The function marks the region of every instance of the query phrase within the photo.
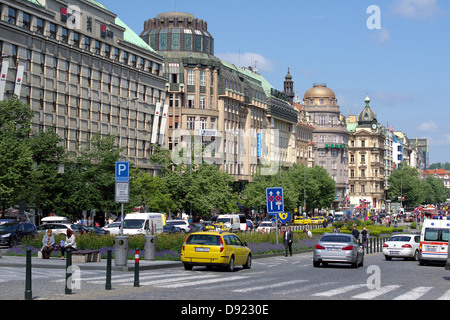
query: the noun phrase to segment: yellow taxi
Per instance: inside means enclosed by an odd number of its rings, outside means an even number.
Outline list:
[[[324,223],[325,219],[324,217],[314,217],[312,218],[311,219],[311,224],[319,225]]]
[[[309,218],[305,217],[295,217],[294,222],[294,224],[301,225],[306,225],[311,223],[311,220]]]
[[[182,246],[181,255],[181,260],[186,270],[192,270],[193,266],[202,266],[211,267],[215,266],[222,267],[226,267],[228,271],[233,272],[236,265],[242,265],[244,269],[250,269],[252,261],[252,254],[246,243],[244,243],[234,234],[227,232],[205,231],[201,232],[195,232],[189,235]]]

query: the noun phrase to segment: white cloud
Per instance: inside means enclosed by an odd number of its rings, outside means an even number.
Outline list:
[[[247,67],[252,66],[250,67],[255,68],[260,72],[266,72],[275,71],[276,67],[275,63],[257,53],[246,52],[244,53],[216,53],[216,56],[225,61],[229,63],[233,64],[238,67]]]
[[[375,29],[371,31],[372,33],[372,39],[379,45],[385,44],[389,42],[391,37],[390,38],[390,33],[384,28],[380,28],[382,29]]]
[[[434,121],[430,120],[422,123],[418,126],[418,130],[419,130],[423,132],[437,132],[439,128],[438,127],[438,126]]]
[[[396,0],[391,7],[393,13],[402,17],[410,19],[427,19],[439,14],[445,13],[445,10],[439,7],[437,0]]]
[[[433,138],[429,138],[430,144],[434,146],[450,146],[450,134],[448,133],[444,133],[444,134],[435,139]]]

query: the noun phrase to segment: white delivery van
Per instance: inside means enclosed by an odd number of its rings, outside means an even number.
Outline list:
[[[52,224],[56,223],[63,224],[70,224],[70,222],[68,218],[67,217],[57,216],[48,216],[41,219],[41,221],[42,224],[47,224],[52,223]]]
[[[235,214],[227,214],[225,215],[219,215],[216,221],[216,224],[221,223],[222,223],[228,228],[230,232],[236,232],[240,230],[240,220],[239,215]]]
[[[423,265],[427,262],[446,262],[448,255],[448,250],[450,227],[450,217],[445,217],[442,219],[433,219],[429,218],[425,220],[421,231],[421,235],[419,251],[420,252],[419,261],[420,265]]]
[[[159,213],[130,213],[125,216],[123,223],[123,235],[154,234],[161,233],[163,230],[163,214]]]
[[[240,231],[245,232],[247,229],[247,222],[245,214],[241,214],[237,215],[239,216],[240,227]]]

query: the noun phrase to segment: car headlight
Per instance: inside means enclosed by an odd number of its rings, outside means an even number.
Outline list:
[[[11,233],[7,233],[7,234],[0,235],[1,238],[9,238],[11,235]]]

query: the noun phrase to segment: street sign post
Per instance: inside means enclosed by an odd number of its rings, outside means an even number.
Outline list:
[[[129,202],[129,161],[117,161],[115,164],[115,203],[121,203],[121,235],[123,235],[123,231],[124,209],[124,204]]]

